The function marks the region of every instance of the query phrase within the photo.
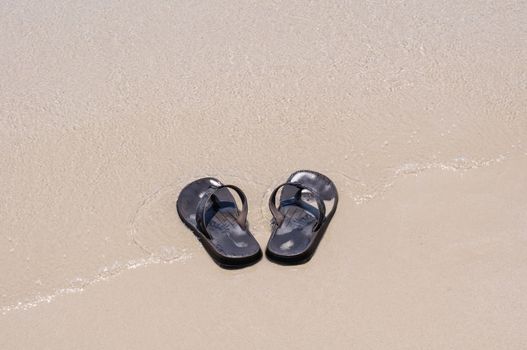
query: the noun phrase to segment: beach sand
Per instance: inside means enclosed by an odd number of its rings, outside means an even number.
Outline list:
[[[48,1],[0,3],[0,333],[0,349],[244,349],[527,349],[527,152],[527,5],[520,1],[413,2],[397,1],[355,3],[259,2],[73,1],[62,3]],[[271,232],[267,200],[272,190],[296,169],[313,169],[331,177],[341,194],[338,210],[312,261],[302,266],[279,266],[264,259],[253,267],[232,271],[219,268],[177,216],[175,202],[182,187],[198,177],[213,176],[242,188],[248,196],[250,229],[263,248]]]

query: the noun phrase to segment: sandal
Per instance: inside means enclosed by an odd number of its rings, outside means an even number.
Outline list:
[[[194,181],[182,189],[177,201],[177,211],[182,221],[193,231],[209,254],[218,265],[224,268],[239,268],[253,264],[261,258],[262,253],[258,243],[248,229],[247,220],[248,207],[245,195],[241,189],[232,185],[224,185],[217,179],[209,177]],[[230,190],[234,191],[241,199],[243,209],[239,210]]]
[[[273,216],[272,225],[272,233],[267,246],[266,254],[269,259],[282,264],[300,264],[309,261],[313,255],[331,220],[336,210],[338,202],[338,194],[334,183],[325,175],[312,171],[302,170],[291,174],[287,181],[276,188],[272,193],[269,200],[269,208]],[[276,208],[276,194],[281,187],[282,189],[279,206]],[[327,205],[332,205],[328,213]]]

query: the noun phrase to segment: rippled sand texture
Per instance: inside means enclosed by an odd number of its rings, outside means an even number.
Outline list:
[[[85,1],[51,2],[5,1],[0,4],[0,305],[0,349],[45,348],[55,349],[246,348],[475,349],[527,349],[527,26],[527,5],[521,1],[376,1],[328,4],[287,1],[282,3],[249,2]],[[293,171],[304,167],[324,172],[335,181],[342,196],[338,212],[313,261],[300,267],[281,267],[265,261],[237,272],[218,269],[176,215],[175,202],[180,188],[195,177],[210,175],[242,187],[249,198],[251,230],[263,246],[270,234],[267,195]]]

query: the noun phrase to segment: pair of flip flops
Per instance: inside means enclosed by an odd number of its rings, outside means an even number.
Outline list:
[[[181,219],[193,232],[216,263],[225,268],[238,268],[254,264],[262,257],[260,246],[249,230],[247,219],[248,208],[246,196],[241,189],[233,185],[224,185],[217,179],[209,177],[194,181],[183,188],[177,200],[177,210]],[[313,255],[337,208],[338,194],[335,185],[327,176],[313,171],[301,170],[290,175],[287,181],[276,187],[269,198],[269,208],[272,214],[272,233],[267,245],[266,254],[270,260],[283,264],[299,264],[309,261]],[[241,201],[241,210],[237,205],[233,193],[237,194]],[[278,206],[275,198],[281,189]]]

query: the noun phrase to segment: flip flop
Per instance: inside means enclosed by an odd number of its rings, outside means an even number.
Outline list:
[[[293,172],[286,182],[278,186],[272,193],[269,200],[269,208],[273,216],[272,225],[272,233],[267,246],[266,254],[269,259],[282,264],[300,264],[309,261],[313,255],[331,220],[336,210],[338,202],[338,194],[334,183],[326,176],[317,172],[305,170]],[[276,208],[276,194],[282,188],[279,206]],[[331,206],[328,212],[327,205]]]
[[[183,188],[177,200],[177,211],[181,219],[193,232],[216,263],[223,268],[239,268],[253,264],[261,258],[262,253],[258,243],[249,231],[247,223],[247,215],[248,209],[246,197],[242,190],[232,185],[224,185],[215,178],[208,177],[194,181]],[[230,190],[234,191],[241,199],[243,209],[239,210]]]

